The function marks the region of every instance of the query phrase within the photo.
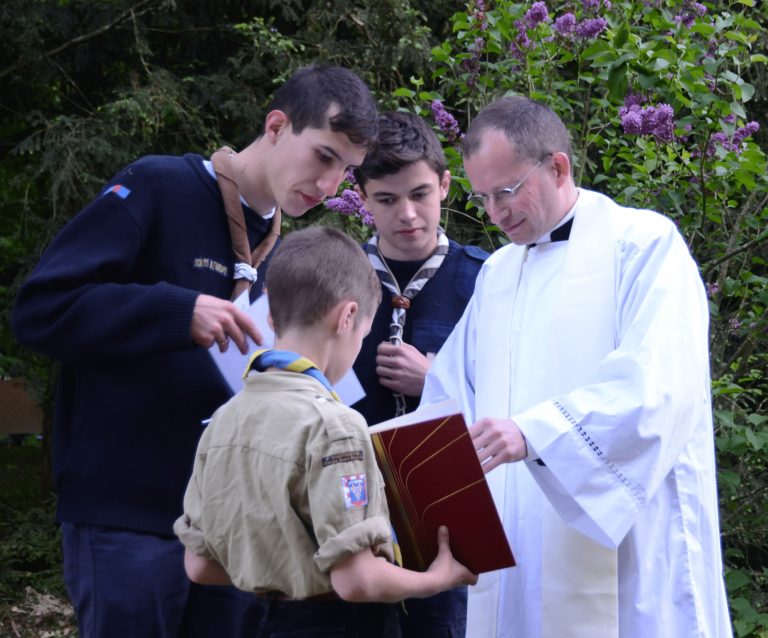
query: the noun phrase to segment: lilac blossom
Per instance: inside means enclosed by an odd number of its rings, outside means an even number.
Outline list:
[[[602,5],[606,10],[610,10],[612,8],[612,4],[610,0],[582,0],[583,7],[586,12],[596,14],[600,9]]]
[[[638,135],[642,134],[642,110],[640,106],[633,104],[633,105],[621,107],[619,111],[619,114],[625,134],[629,134]]]
[[[673,21],[686,27],[690,28],[694,25],[696,18],[704,16],[707,12],[707,7],[700,3],[690,0],[684,0],[682,12],[674,16]]]
[[[741,326],[741,321],[736,317],[734,317],[729,320],[729,327],[731,331],[732,332],[736,332],[740,330]]]
[[[624,106],[629,107],[635,105],[640,105],[648,101],[647,97],[641,93],[630,92],[625,95],[624,101]]]
[[[734,123],[736,120],[736,116],[734,113],[730,113],[730,114],[726,116],[723,118],[723,122],[730,124]]]
[[[726,133],[721,131],[713,133],[710,138],[706,153],[707,157],[715,154],[717,146],[720,146],[728,152],[733,152],[738,154],[742,151],[741,144],[745,138],[754,135],[759,129],[759,123],[752,121],[739,128],[734,132],[731,138]]]
[[[359,195],[356,191],[349,189],[345,189],[342,193],[340,197],[329,198],[324,205],[329,209],[344,215],[359,217],[364,225],[371,226],[375,226],[372,214],[365,207]]]
[[[477,0],[475,6],[475,10],[473,16],[479,27],[481,31],[487,30],[488,26],[487,20],[485,12],[485,5],[483,0]]]
[[[743,127],[739,128],[734,133],[732,141],[735,146],[739,147],[744,138],[749,137],[755,134],[759,129],[759,125],[756,121],[751,121]]]
[[[439,127],[446,135],[451,143],[460,139],[461,133],[458,123],[452,115],[446,111],[444,106],[440,100],[433,100],[431,104],[431,110],[434,118]]]
[[[663,103],[656,106],[650,106],[641,107],[634,103],[627,106],[620,107],[619,114],[625,134],[642,135],[650,135],[663,142],[672,142],[674,138],[674,112],[671,106]]]
[[[545,23],[550,21],[548,10],[544,2],[539,1],[534,3],[524,16],[524,22],[527,29],[533,29],[541,23]]]
[[[607,21],[601,17],[599,18],[592,18],[586,19],[577,24],[575,30],[577,36],[583,39],[593,39],[600,35],[607,27]]]
[[[706,284],[706,288],[708,296],[712,297],[716,295],[719,291],[719,285],[716,281],[712,283],[708,283]]]
[[[656,107],[650,106],[646,107],[643,119],[644,134],[656,136],[656,138],[665,142],[672,142],[674,138],[674,111],[670,105],[661,103]]]
[[[576,24],[576,20],[573,13],[566,13],[555,20],[553,27],[556,33],[563,37],[570,36],[574,32]]]

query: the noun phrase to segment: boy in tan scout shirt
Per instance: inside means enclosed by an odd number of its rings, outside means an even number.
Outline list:
[[[398,636],[397,607],[386,604],[408,598],[429,596],[459,585],[476,583],[476,577],[454,559],[448,546],[448,530],[440,529],[438,556],[426,572],[409,571],[394,564],[392,537],[383,485],[364,419],[340,402],[330,387],[346,373],[357,356],[380,300],[380,284],[364,253],[349,237],[331,228],[316,227],[292,233],[283,242],[271,262],[267,277],[271,318],[276,334],[275,350],[256,351],[249,369],[268,373],[249,375],[244,389],[217,411],[199,443],[192,476],[184,498],[184,512],[173,528],[186,547],[185,564],[191,581],[210,584],[231,584],[254,593],[253,628],[246,628],[248,635],[267,636],[284,631],[312,630],[346,636]]]

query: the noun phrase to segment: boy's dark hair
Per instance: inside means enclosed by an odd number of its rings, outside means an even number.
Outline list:
[[[322,128],[329,122],[332,131],[346,134],[352,142],[368,149],[375,144],[378,132],[378,112],[376,103],[367,86],[354,72],[341,67],[324,64],[319,64],[301,68],[292,75],[275,93],[267,111],[280,110],[287,114],[290,120],[294,134],[299,134],[305,127]],[[340,106],[340,111],[331,118],[327,119],[328,111],[333,104]]]
[[[520,159],[540,161],[553,152],[564,152],[571,161],[571,146],[569,133],[561,119],[548,106],[523,96],[506,96],[495,101],[483,108],[472,121],[463,140],[463,151],[466,158],[478,151],[484,132],[489,129],[502,131],[506,136],[515,153],[520,155]]]
[[[377,179],[397,173],[403,168],[419,161],[424,160],[437,174],[440,179],[447,168],[447,164],[443,149],[436,134],[423,118],[409,112],[388,112],[379,116],[379,132],[378,143],[374,149],[367,154],[362,165],[354,170],[355,177],[361,189],[365,192],[365,183],[370,179]]]
[[[335,305],[342,301],[351,300],[357,302],[359,307],[358,317],[373,317],[381,299],[381,288],[377,275],[361,247],[349,237],[335,228],[316,226],[292,232],[281,242],[269,264],[266,280],[270,311],[277,337],[282,336],[286,329],[293,327],[310,327],[322,321]]]

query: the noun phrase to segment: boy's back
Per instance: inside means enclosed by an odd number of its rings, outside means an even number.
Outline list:
[[[234,584],[255,593],[251,617],[258,629],[243,628],[243,636],[326,635],[370,638],[399,636],[396,605],[387,604],[407,598],[424,597],[477,579],[451,556],[446,529],[438,532],[439,554],[425,573],[408,570],[394,564],[385,492],[365,423],[359,414],[341,404],[331,387],[351,368],[381,297],[376,276],[360,246],[337,230],[317,227],[294,232],[286,238],[274,256],[267,277],[271,321],[275,331],[275,348],[255,352],[248,371],[255,370],[237,396],[219,409],[201,439],[184,501],[184,511],[174,528],[186,547],[185,568],[192,581],[205,584]]]
[[[379,544],[385,555],[392,561],[389,520],[382,483],[365,422],[358,413],[335,400],[327,389],[312,377],[287,371],[250,375],[243,390],[218,410],[200,441],[191,484],[185,498],[185,518],[177,523],[176,531],[187,547],[197,554],[214,559],[224,567],[237,587],[246,591],[277,592],[292,598],[307,598],[332,592],[328,568],[345,556]]]

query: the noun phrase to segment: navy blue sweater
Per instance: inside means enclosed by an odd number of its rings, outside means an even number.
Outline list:
[[[436,353],[444,343],[460,318],[474,290],[475,279],[489,253],[472,246],[462,246],[451,240],[448,254],[438,271],[411,302],[411,308],[407,310],[403,336],[403,341],[412,345],[423,354]],[[388,339],[392,313],[392,293],[382,285],[382,301],[375,316],[370,333],[363,341],[362,348],[353,366],[367,396],[352,406],[363,414],[370,426],[394,417],[396,405],[392,391],[381,385],[375,371],[375,361],[378,344]],[[406,281],[397,281],[402,289],[423,262],[401,262],[387,260],[391,270],[398,280],[403,277]],[[421,398],[406,396],[407,412],[412,411],[418,407]]]
[[[182,501],[203,421],[231,395],[207,351],[191,342],[190,331],[193,308],[199,292],[228,299],[233,288],[232,271],[234,261],[228,227],[218,185],[204,167],[202,156],[189,154],[182,157],[150,156],[140,159],[117,174],[102,193],[68,223],[46,251],[32,275],[19,291],[11,324],[19,342],[62,362],[58,392],[54,444],[54,465],[59,520],[102,525],[172,535],[172,523],[182,510]],[[252,247],[266,234],[271,223],[247,208],[245,213]],[[260,294],[266,263],[261,268],[251,297]]]

